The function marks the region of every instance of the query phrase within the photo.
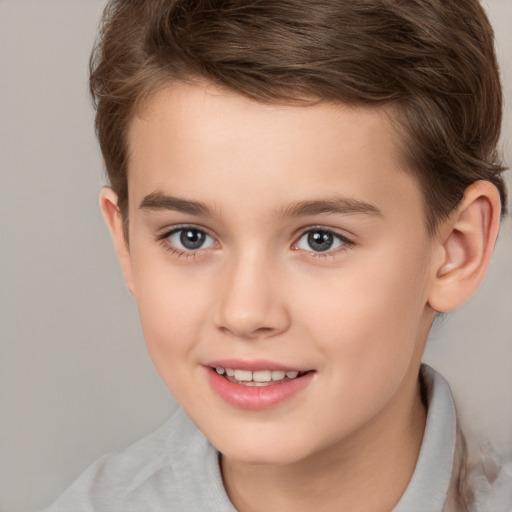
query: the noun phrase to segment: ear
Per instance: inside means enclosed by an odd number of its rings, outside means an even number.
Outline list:
[[[500,223],[501,205],[499,193],[496,187],[487,181],[477,181],[467,188],[459,206],[440,227],[436,236],[439,247],[439,256],[434,269],[434,281],[430,289],[428,305],[437,312],[445,312],[455,309],[468,299],[477,289],[483,279],[489,265],[493,250],[497,237]]]
[[[131,259],[128,244],[125,235],[123,219],[118,204],[118,198],[116,193],[109,187],[104,187],[100,193],[100,205],[104,218],[112,236],[117,254],[121,264],[125,282],[129,290],[133,296],[134,290],[132,272]]]

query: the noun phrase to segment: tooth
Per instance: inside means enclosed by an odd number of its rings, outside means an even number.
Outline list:
[[[234,376],[237,381],[251,381],[253,376],[252,374],[253,372],[252,371],[248,371],[240,370],[236,369],[238,370],[234,370]]]
[[[221,375],[223,375],[225,372],[224,368],[220,367],[217,367],[216,370],[217,373]]]
[[[230,377],[233,377],[234,375],[234,370],[230,368],[226,368],[225,370],[227,375]]]
[[[293,379],[296,378],[299,372],[297,371],[288,371],[287,370],[286,375],[289,379]]]
[[[272,372],[268,370],[266,371],[253,371],[252,374],[252,380],[256,381],[257,382],[267,382],[271,381],[272,377]]]
[[[247,381],[242,385],[254,387],[259,387],[268,386],[269,384],[265,382]]]
[[[273,370],[271,373],[271,377],[273,381],[276,381],[284,379],[285,375],[285,372],[283,371],[277,370]]]

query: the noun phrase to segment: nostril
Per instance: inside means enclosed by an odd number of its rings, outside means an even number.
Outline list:
[[[241,338],[253,339],[255,338],[270,337],[280,333],[281,331],[277,329],[270,327],[258,327],[254,329],[244,329],[232,327],[220,326],[221,333],[231,336],[235,336]]]

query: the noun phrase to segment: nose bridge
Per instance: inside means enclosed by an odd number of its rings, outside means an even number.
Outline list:
[[[249,338],[271,336],[286,330],[289,322],[288,312],[286,308],[280,284],[279,270],[276,265],[261,248],[248,248],[231,258],[223,272],[219,285],[221,290],[216,321],[219,328],[226,332],[239,337]]]

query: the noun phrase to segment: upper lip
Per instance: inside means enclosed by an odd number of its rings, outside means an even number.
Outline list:
[[[205,365],[214,368],[220,367],[225,368],[253,371],[266,370],[296,371],[301,372],[309,371],[311,369],[305,369],[276,362],[265,360],[252,360],[230,359],[223,359],[210,362]]]

